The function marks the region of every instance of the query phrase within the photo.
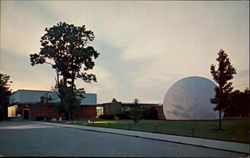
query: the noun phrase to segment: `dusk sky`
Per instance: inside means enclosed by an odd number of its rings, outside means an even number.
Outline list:
[[[91,72],[96,74],[98,82],[89,84],[81,80],[77,81],[77,88],[83,87],[89,93],[97,93],[98,103],[110,102],[114,98],[123,102],[132,102],[135,98],[144,103],[163,103],[164,97],[167,91],[177,80],[190,76],[201,76],[212,80],[210,69],[211,64],[217,64],[216,58],[220,49],[225,50],[237,72],[232,81],[235,89],[243,90],[249,86],[249,1],[221,1],[217,2],[207,1],[134,1],[21,1],[1,1],[1,39],[0,72],[8,74],[13,82],[11,87],[13,91],[20,89],[45,90],[50,90],[55,83],[55,72],[50,65],[45,64],[34,66],[30,66],[29,54],[38,53],[41,47],[40,39],[45,33],[45,28],[55,25],[61,21],[78,26],[85,25],[88,30],[93,30],[96,39],[90,44],[101,54],[95,61],[96,65]]]

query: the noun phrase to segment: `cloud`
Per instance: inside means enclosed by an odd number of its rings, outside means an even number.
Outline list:
[[[47,89],[54,84],[54,72],[50,67],[41,65],[32,68],[29,63],[28,54],[34,52],[38,52],[40,47],[40,38],[45,33],[44,29],[54,25],[61,20],[78,26],[85,24],[86,28],[94,31],[96,39],[90,44],[100,53],[100,57],[96,61],[96,66],[93,71],[97,75],[98,83],[88,84],[78,81],[79,87],[86,87],[87,92],[96,92],[98,96],[98,102],[110,101],[114,97],[121,101],[130,102],[136,97],[142,102],[153,102],[162,103],[165,94],[170,86],[183,77],[198,75],[212,79],[209,68],[211,64],[216,64],[217,53],[220,48],[225,49],[238,72],[249,71],[249,7],[246,2],[174,2],[152,1],[148,2],[138,1],[134,2],[128,1],[111,1],[107,2],[97,1],[39,1],[35,2],[15,1],[2,1],[1,6],[1,69],[12,74],[17,89],[23,87],[32,88]],[[235,76],[234,80],[235,88],[249,86],[249,73],[245,73],[241,76]],[[28,75],[36,81],[27,78]],[[7,61],[13,61],[12,65]],[[40,84],[36,84],[38,80]]]
[[[121,90],[121,86],[117,80],[111,72],[105,69],[105,67],[98,65],[96,65],[93,71],[90,72],[96,74],[97,78],[97,82],[87,83],[81,80],[77,80],[76,85],[80,88],[84,88],[87,93],[97,93],[98,95],[98,103],[106,102],[110,102],[112,99],[113,98],[119,98],[119,91]]]
[[[242,91],[243,91],[248,87],[249,89],[249,69],[245,69],[245,70],[237,72],[238,73],[234,76],[233,81],[232,79],[234,89],[238,89]]]
[[[0,58],[1,64],[1,73],[5,73],[9,75],[10,75],[10,80],[14,81],[13,82],[11,86],[12,90],[25,89],[45,90],[49,90],[54,84],[55,72],[51,68],[50,66],[45,64],[32,67],[30,64],[29,55],[25,56],[20,54],[13,53],[12,51],[2,49],[4,50],[0,50],[5,53],[1,55],[1,60]]]
[[[40,41],[41,37],[45,34],[45,28],[55,25],[61,21],[65,21],[61,17],[56,14],[51,10],[39,2],[33,1],[35,2],[21,1],[2,1],[1,4],[1,48],[10,50],[14,53],[21,54],[25,54],[39,51],[41,46],[40,45]]]

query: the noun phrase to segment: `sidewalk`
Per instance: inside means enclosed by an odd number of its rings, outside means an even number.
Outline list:
[[[72,125],[56,123],[46,122],[37,122],[35,123],[39,123],[48,125],[61,127],[66,128],[73,128],[77,129],[93,131],[110,133],[138,137],[163,141],[166,141],[171,142],[184,144],[197,146],[209,148],[231,151],[250,154],[249,153],[250,149],[250,144],[242,143],[231,142],[216,140],[189,137],[179,136],[170,135],[154,133],[136,131],[126,130],[108,128],[94,127],[86,126]]]

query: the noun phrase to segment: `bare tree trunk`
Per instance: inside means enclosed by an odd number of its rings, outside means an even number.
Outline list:
[[[220,108],[219,113],[219,130],[221,130],[221,112],[222,110]]]
[[[222,106],[223,102],[221,97],[219,100],[219,130],[221,130],[221,118]],[[220,91],[220,96],[223,96],[222,86],[219,87]]]

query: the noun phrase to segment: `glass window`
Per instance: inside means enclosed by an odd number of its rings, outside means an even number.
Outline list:
[[[96,108],[97,114],[96,118],[100,118],[98,117],[104,114],[104,110],[103,106],[97,106]]]

